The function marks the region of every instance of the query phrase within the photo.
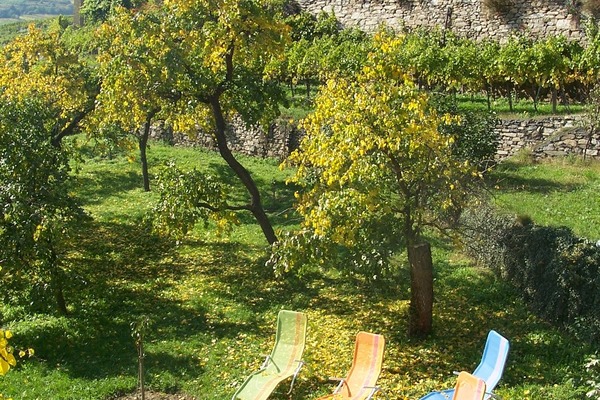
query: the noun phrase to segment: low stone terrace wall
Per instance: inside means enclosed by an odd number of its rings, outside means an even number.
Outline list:
[[[564,117],[552,117],[521,120],[503,120],[496,128],[499,132],[500,144],[497,156],[501,159],[508,157],[523,149],[530,149],[536,159],[574,155],[581,156],[585,153],[586,157],[600,159],[600,134],[590,136],[588,131],[583,126],[581,116],[566,116]]]
[[[585,153],[588,158],[600,159],[600,133],[590,137],[588,133],[582,126],[581,117],[575,116],[563,116],[520,120],[502,120],[496,128],[499,132],[500,144],[496,159],[500,160],[513,155],[523,149],[531,150],[537,159],[574,155],[581,156]],[[259,128],[248,128],[240,121],[235,121],[229,126],[228,137],[230,148],[235,152],[247,155],[263,157],[284,158],[297,148],[304,133],[294,125],[286,121],[280,121],[271,125],[267,132]],[[182,134],[174,133],[157,125],[152,134],[153,138],[167,141],[175,145],[200,146],[217,150],[216,146],[212,135],[200,132],[194,140]]]
[[[284,159],[295,149],[299,147],[303,132],[296,126],[286,121],[281,120],[271,124],[267,132],[259,127],[248,127],[240,120],[236,120],[229,124],[227,134],[229,147],[234,152],[252,156],[265,157]],[[194,139],[183,134],[174,132],[160,124],[153,126],[151,134],[152,139],[165,141],[175,146],[198,146],[218,151],[213,134],[200,131]]]

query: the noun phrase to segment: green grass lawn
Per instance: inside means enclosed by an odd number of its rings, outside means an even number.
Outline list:
[[[111,159],[91,159],[79,165],[77,192],[94,220],[81,228],[80,237],[65,261],[73,276],[66,294],[71,316],[61,317],[49,312],[34,312],[30,308],[4,305],[0,310],[6,326],[14,332],[13,346],[34,348],[36,356],[22,361],[0,380],[0,393],[16,399],[109,399],[118,394],[135,391],[137,371],[136,351],[131,333],[131,323],[146,315],[151,321],[146,334],[146,384],[153,390],[188,393],[199,399],[229,399],[248,373],[257,369],[274,342],[276,314],[281,308],[306,312],[309,323],[305,358],[309,366],[300,375],[291,398],[315,399],[334,390],[329,376],[344,376],[350,366],[355,335],[361,330],[384,334],[387,342],[384,366],[379,382],[389,399],[417,399],[429,391],[454,386],[453,370],[472,370],[479,362],[488,330],[495,329],[511,340],[511,350],[506,371],[497,392],[506,399],[583,399],[586,356],[594,351],[533,316],[510,288],[487,270],[477,268],[454,251],[450,243],[434,238],[435,292],[434,333],[424,341],[407,338],[407,312],[409,297],[409,274],[405,264],[397,260],[394,278],[374,285],[341,277],[332,272],[316,272],[299,279],[292,276],[277,278],[264,266],[267,244],[252,218],[243,219],[231,236],[220,238],[201,226],[179,244],[153,235],[144,223],[157,194],[142,192],[139,165],[122,156]],[[279,230],[297,223],[290,211],[293,189],[283,184],[290,171],[280,171],[275,160],[259,160],[242,157],[242,161],[254,175],[265,197],[265,203]],[[173,148],[154,143],[149,152],[153,173],[165,160],[176,159],[185,168],[197,167],[218,174],[235,183],[218,156],[201,150]],[[502,188],[508,193],[517,189],[521,170],[506,170]],[[288,399],[286,385],[280,385],[271,399]],[[556,192],[572,186],[557,186]]]
[[[579,103],[569,104],[559,104],[557,108],[557,113],[553,113],[552,106],[550,102],[546,99],[541,99],[538,104],[536,109],[532,100],[528,98],[523,98],[518,100],[513,103],[513,109],[511,110],[507,99],[503,97],[497,97],[491,101],[491,111],[494,111],[500,118],[507,119],[526,119],[540,117],[538,118],[556,115],[567,115],[585,112],[585,106]],[[290,103],[288,108],[282,108],[282,115],[287,118],[298,120],[306,116],[312,109],[313,105],[313,101],[317,93],[318,83],[315,82],[310,96],[306,96],[306,88],[301,85],[297,85],[293,94],[287,86],[286,89]],[[467,95],[459,94],[454,97],[460,110],[479,111],[488,111],[487,99],[483,94]],[[448,100],[452,96],[448,94]]]
[[[510,108],[508,100],[503,97],[498,97],[491,100],[491,110],[495,111],[501,118],[513,119],[525,119],[534,117],[554,115],[551,102],[547,99],[540,99],[536,109],[533,102],[530,98],[524,98],[514,101],[512,111]],[[487,98],[482,95],[469,96],[471,95],[458,95],[457,100],[459,108],[467,110],[477,111],[483,111],[488,110]],[[556,114],[560,115],[580,113],[585,111],[584,105],[576,103],[574,104],[558,104]]]
[[[492,185],[491,189],[497,205],[508,212],[531,217],[534,223],[541,225],[570,227],[578,235],[595,241],[600,239],[600,163],[569,159],[561,159],[549,162],[531,163],[524,163],[517,160],[509,160],[499,165],[493,173],[490,181]]]

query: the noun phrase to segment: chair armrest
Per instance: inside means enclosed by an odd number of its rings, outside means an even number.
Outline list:
[[[489,398],[489,399],[500,400],[502,400],[502,398],[498,395],[494,393],[490,392],[485,392],[485,395],[490,397]]]
[[[260,370],[265,370],[268,365],[270,360],[271,362],[272,360],[272,359],[270,355],[263,355],[265,354],[261,355],[266,358],[262,364],[261,363]]]
[[[330,377],[329,380],[339,381],[339,383],[333,393],[334,394],[338,394],[341,389],[346,382],[345,378]]]
[[[448,395],[447,391],[433,391],[429,394],[434,393],[435,393],[443,397],[447,400],[451,400],[452,398],[452,397]]]
[[[376,393],[381,390],[381,387],[379,386],[364,386],[363,388],[367,389],[371,389],[371,392],[366,399],[366,400],[370,400],[375,394]],[[383,392],[386,398],[387,400],[387,394],[384,392]]]
[[[299,374],[301,368],[306,364],[305,361],[301,360],[293,360],[298,363],[298,365],[293,374],[293,377],[290,386],[290,388],[287,394],[289,395],[291,392],[296,379],[298,374]]]

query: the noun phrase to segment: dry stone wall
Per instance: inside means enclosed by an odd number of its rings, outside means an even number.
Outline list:
[[[581,156],[585,153],[587,157],[600,159],[600,133],[590,137],[587,130],[583,128],[581,117],[577,116],[566,116],[564,117],[552,117],[518,120],[502,120],[496,128],[500,141],[496,159],[501,160],[511,156],[523,149],[530,150],[537,159],[552,157]],[[267,132],[258,127],[246,127],[240,120],[230,123],[228,131],[228,142],[231,149],[238,153],[253,156],[283,159],[298,147],[303,135],[302,130],[286,121],[280,121],[271,125]],[[212,135],[205,132],[200,132],[193,138],[173,132],[160,126],[156,126],[152,134],[152,138],[163,140],[175,145],[198,146],[216,150],[216,146]]]
[[[283,159],[289,155],[294,149],[298,148],[303,132],[296,126],[286,121],[280,120],[270,125],[267,131],[258,126],[248,126],[239,119],[234,119],[228,126],[227,133],[228,145],[231,150],[238,153],[253,156]],[[196,146],[214,150],[218,150],[214,137],[211,133],[200,131],[195,135],[191,136],[178,133],[159,123],[152,128],[151,139],[160,140],[176,146]]]
[[[513,155],[523,148],[532,151],[535,158],[561,157],[574,155],[581,156],[585,155],[591,158],[600,159],[600,133],[590,136],[588,131],[584,128],[580,117],[576,116],[552,117],[540,119],[518,120],[503,120],[497,127],[500,139],[500,144],[497,156],[502,159]]]
[[[568,5],[566,1],[538,0],[527,1],[521,0],[296,0],[300,8],[316,15],[323,11],[333,13],[344,27],[357,27],[368,32],[373,32],[382,24],[395,28],[413,29],[419,27],[425,27],[431,29],[448,29],[463,37],[479,40],[489,38],[503,42],[512,34],[519,32],[536,37],[545,37],[563,35],[571,39],[581,39],[584,35],[582,21],[586,17]],[[495,11],[485,4],[502,3],[506,11]]]

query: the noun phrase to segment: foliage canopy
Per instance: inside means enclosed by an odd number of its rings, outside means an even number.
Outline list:
[[[376,254],[378,258],[388,258],[379,251],[367,251],[361,246],[392,247],[397,244],[400,236],[407,245],[419,242],[425,226],[441,227],[449,223],[466,198],[465,177],[477,175],[470,163],[459,159],[453,154],[454,137],[441,133],[439,127],[449,121],[450,116],[437,114],[424,93],[418,91],[404,71],[398,68],[394,58],[403,43],[402,38],[382,32],[375,36],[373,49],[364,68],[353,79],[339,78],[329,80],[317,97],[315,111],[302,122],[307,134],[299,149],[292,154],[287,163],[298,166],[294,181],[304,185],[305,190],[298,195],[298,210],[304,219],[303,227],[319,238],[325,238],[348,248],[359,248],[362,255]],[[283,269],[288,269],[294,261],[281,259]]]
[[[17,299],[24,297],[29,300],[42,299],[49,295],[56,300],[60,311],[66,314],[66,306],[62,291],[66,272],[60,265],[60,258],[74,223],[83,217],[82,211],[70,192],[70,166],[66,151],[53,145],[50,132],[54,122],[52,113],[45,105],[45,101],[33,98],[27,98],[17,101],[0,100],[0,204],[2,211],[0,222],[0,256],[3,268],[1,272],[3,281],[4,295]]]

